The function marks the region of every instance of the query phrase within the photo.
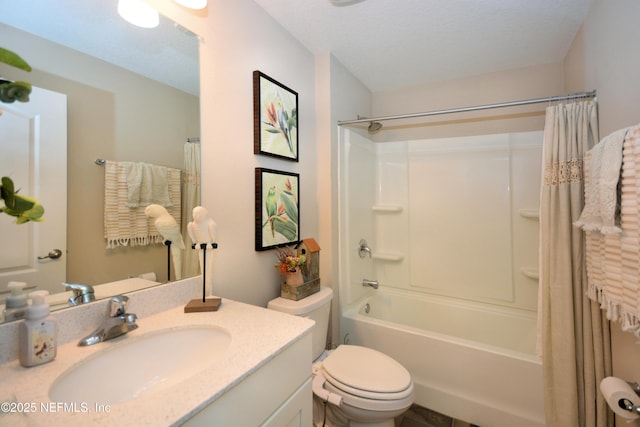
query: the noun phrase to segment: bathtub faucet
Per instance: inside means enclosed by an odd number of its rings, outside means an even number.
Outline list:
[[[373,288],[374,289],[378,289],[379,284],[377,280],[362,279],[362,286],[368,286]]]

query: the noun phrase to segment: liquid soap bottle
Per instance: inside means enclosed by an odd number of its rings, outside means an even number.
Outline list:
[[[25,317],[26,311],[28,304],[27,297],[23,290],[25,289],[27,283],[12,281],[8,283],[7,288],[12,292],[6,298],[5,305],[5,309],[3,310],[4,320],[7,321],[19,320]]]
[[[45,299],[49,291],[35,291],[28,294],[32,300],[32,304],[27,308],[25,321],[19,325],[19,359],[22,366],[29,367],[39,365],[54,360],[56,355],[57,345],[56,341],[57,335],[57,330],[55,321],[49,314],[49,306]]]

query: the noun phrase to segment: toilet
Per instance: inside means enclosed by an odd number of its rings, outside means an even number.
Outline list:
[[[314,396],[314,425],[323,426],[323,417],[328,419],[327,427],[334,425],[348,425],[352,427],[393,427],[395,417],[406,411],[414,401],[414,388],[412,379],[408,371],[399,363],[392,358],[378,351],[366,347],[354,345],[341,345],[330,351],[325,351],[331,303],[333,293],[331,288],[321,287],[320,291],[308,297],[297,301],[281,298],[272,299],[266,306],[270,309],[311,319],[317,322],[312,332],[312,353],[314,361],[312,371],[312,385]],[[325,410],[331,413],[326,418]]]

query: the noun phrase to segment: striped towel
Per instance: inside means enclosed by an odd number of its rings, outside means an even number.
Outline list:
[[[104,235],[107,242],[107,248],[114,248],[120,246],[131,246],[148,245],[154,243],[163,243],[164,239],[156,230],[152,219],[147,218],[144,212],[144,206],[133,208],[127,206],[128,200],[127,173],[126,162],[120,162],[106,161],[105,167],[104,231]],[[169,195],[172,206],[167,208],[168,212],[180,223],[181,219],[181,173],[180,169],[167,168],[167,179]]]
[[[607,234],[594,230],[586,230],[586,254],[587,276],[589,289],[587,295],[593,300],[598,301],[607,314],[608,319],[620,322],[622,329],[640,337],[640,125],[628,129],[622,147],[622,162],[620,211],[620,225],[621,233]],[[593,176],[585,174],[585,188],[587,180]]]

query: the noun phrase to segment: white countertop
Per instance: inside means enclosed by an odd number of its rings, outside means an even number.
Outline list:
[[[311,331],[314,321],[234,301],[224,299],[218,312],[198,313],[184,313],[181,306],[138,320],[139,328],[121,337],[88,347],[79,347],[73,342],[60,346],[55,360],[46,364],[30,368],[21,367],[17,360],[0,365],[0,402],[10,402],[10,409],[22,409],[21,413],[6,414],[0,409],[0,425],[29,426],[143,425],[160,426],[180,424],[212,402],[303,336]],[[225,329],[230,332],[232,339],[227,352],[210,367],[172,388],[140,396],[136,400],[121,402],[110,406],[109,411],[97,411],[91,406],[85,412],[79,406],[76,413],[72,407],[65,408],[62,402],[51,403],[48,396],[49,388],[57,377],[84,358],[106,348],[159,329],[183,327],[192,325],[214,325]],[[24,413],[25,409],[36,409],[30,413]]]

